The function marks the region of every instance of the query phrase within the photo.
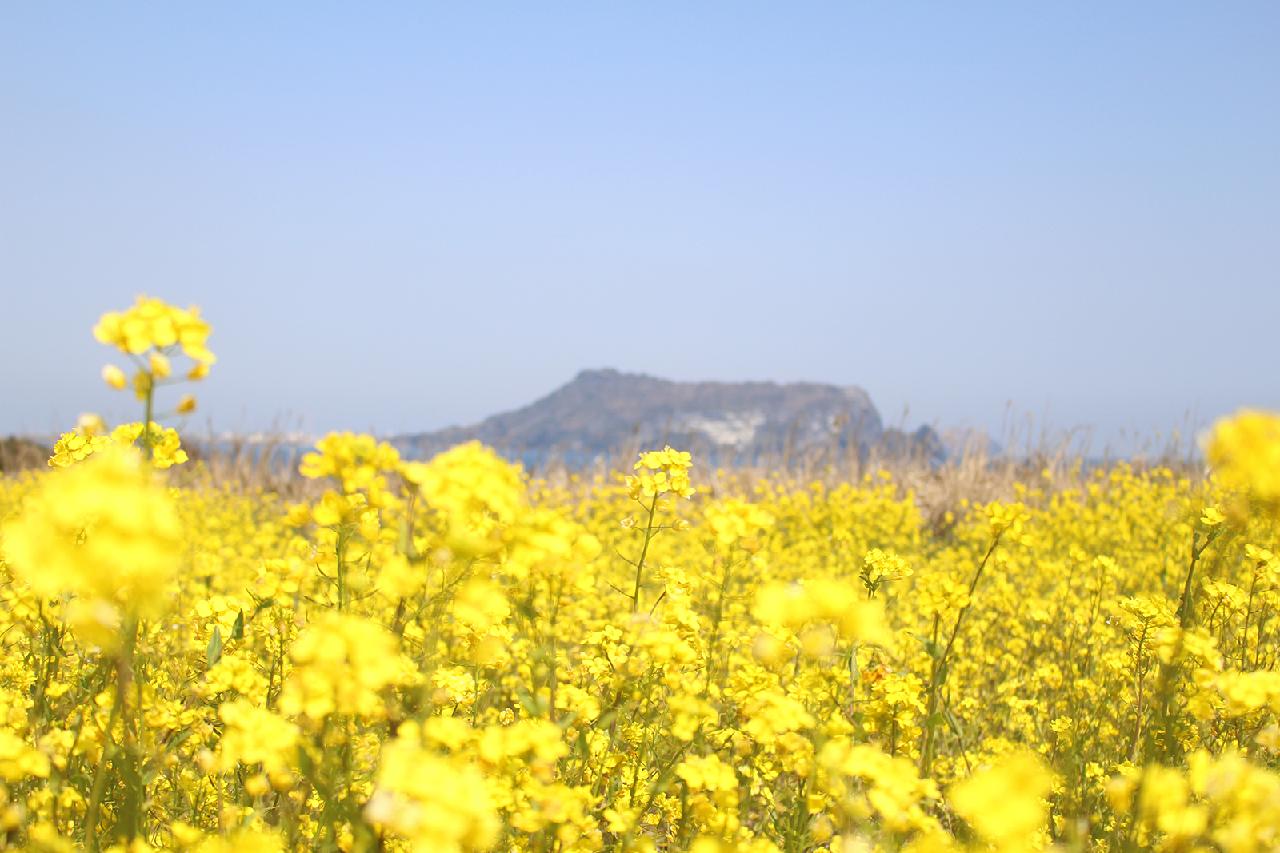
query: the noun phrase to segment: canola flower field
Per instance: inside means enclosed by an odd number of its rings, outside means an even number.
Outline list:
[[[939,525],[926,524],[914,494],[885,475],[836,486],[777,476],[699,483],[697,460],[670,448],[645,453],[614,480],[541,483],[477,443],[413,462],[368,435],[330,434],[303,460],[300,475],[315,481],[314,499],[295,503],[257,488],[213,486],[165,420],[196,405],[173,389],[204,378],[215,361],[200,313],[143,297],[93,330],[124,365],[104,369],[106,383],[137,395],[140,421],[111,428],[89,416],[57,442],[48,471],[0,481],[0,846],[34,850],[752,851],[1266,851],[1280,849],[1280,556],[1280,417],[1247,411],[1217,425],[1207,440],[1205,477],[1118,465],[1058,483],[1049,475],[1019,486],[1009,502],[965,505]]]

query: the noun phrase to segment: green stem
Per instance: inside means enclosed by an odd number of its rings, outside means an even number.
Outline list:
[[[115,671],[115,686],[110,714],[103,736],[104,742],[102,753],[95,773],[85,819],[87,849],[96,852],[99,848],[97,836],[97,827],[100,808],[109,778],[109,767],[113,765],[121,748],[113,741],[113,732],[116,724],[126,712],[128,683],[132,677],[132,656],[136,635],[136,623],[131,618],[125,625],[122,647],[116,658]],[[125,749],[134,749],[134,739],[131,734],[127,718],[124,727]],[[133,837],[133,828],[129,827],[130,836]]]
[[[151,433],[151,425],[154,407],[154,376],[149,375],[144,407],[144,418],[142,436],[143,445],[149,458],[154,462],[155,456],[155,447]]]
[[[921,752],[921,776],[927,775],[930,769],[934,744],[934,731],[938,722],[934,719],[938,711],[939,694],[947,676],[946,663],[960,632],[964,618],[971,608],[973,596],[987,564],[998,546],[1002,534],[996,534],[972,577],[968,591],[968,601],[959,611],[945,646],[933,662],[928,690],[927,706]]]
[[[643,574],[643,570],[649,547],[654,535],[653,523],[659,495],[655,494],[648,508],[648,514],[643,545],[636,564],[634,589],[632,597],[633,601],[633,613],[638,612]]]
[[[549,624],[550,639],[549,662],[549,704],[548,713],[551,723],[556,723],[556,710],[558,686],[557,660],[558,652],[558,615],[560,595],[560,591],[557,584],[548,583],[548,588],[552,595]]]
[[[336,569],[337,599],[338,610],[342,611],[345,607],[346,589],[345,578],[346,568],[345,564],[346,534],[340,530],[338,535],[335,553],[337,565]]]
[[[111,733],[120,715],[119,703],[113,701],[111,712],[104,734],[105,741],[100,759],[95,773],[85,819],[86,833],[86,846],[88,850],[96,852],[99,848],[97,841],[97,825],[100,806],[107,782],[109,764],[114,757],[116,746],[111,740]]]

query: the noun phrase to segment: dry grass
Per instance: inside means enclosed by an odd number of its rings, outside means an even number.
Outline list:
[[[1042,434],[1035,443],[1013,439],[1003,445],[1021,448],[1015,453],[992,453],[985,443],[973,442],[940,463],[918,451],[887,452],[883,449],[863,452],[836,444],[792,450],[746,462],[731,460],[719,468],[708,464],[709,453],[693,448],[700,481],[712,494],[745,493],[761,480],[799,484],[821,482],[832,488],[842,483],[857,483],[885,471],[903,494],[912,493],[929,527],[941,531],[965,503],[1015,499],[1015,484],[1037,484],[1050,491],[1080,488],[1093,470],[1114,461],[1103,457],[1088,461],[1081,455],[1080,434],[1072,433],[1052,442]],[[196,441],[185,445],[195,465],[174,470],[179,482],[196,482],[236,492],[270,492],[293,501],[317,496],[319,486],[296,472],[305,449],[282,436],[269,436],[252,440],[240,438]],[[532,476],[554,486],[573,489],[611,481],[627,471],[640,449],[639,444],[599,457],[586,466],[570,464],[556,455],[530,469]],[[45,468],[50,449],[33,439],[11,437],[0,439],[0,474]],[[1135,468],[1165,466],[1194,479],[1202,472],[1192,452],[1172,442],[1150,442],[1162,451],[1128,460]]]

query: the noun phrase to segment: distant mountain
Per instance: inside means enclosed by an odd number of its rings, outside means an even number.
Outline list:
[[[884,428],[881,417],[864,389],[812,383],[739,382],[679,382],[609,369],[584,370],[569,383],[523,408],[490,417],[474,425],[394,437],[392,441],[406,456],[422,458],[464,441],[477,439],[511,456],[534,462],[556,457],[574,463],[669,443],[721,462],[746,461],[822,448],[866,451],[879,446],[897,452],[921,452],[929,458],[943,458],[942,443],[930,427],[909,434]]]

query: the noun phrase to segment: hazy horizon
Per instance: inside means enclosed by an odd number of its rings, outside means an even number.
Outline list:
[[[0,339],[0,433],[56,433],[90,410],[115,420],[138,417],[133,397],[104,389],[97,373],[114,356],[90,337],[96,317],[145,293],[204,308],[219,361],[199,393],[195,430],[352,429],[391,434],[467,424],[535,400],[587,368],[608,367],[677,379],[808,381],[865,387],[887,424],[981,428],[999,438],[1011,412],[1054,431],[1090,427],[1100,448],[1199,427],[1242,406],[1280,409],[1273,330],[1280,315],[1280,52],[1280,7],[1267,3],[1037,6],[647,6],[346,7],[232,4],[204,7],[10,5],[0,11],[0,183],[0,277],[7,320]]]

